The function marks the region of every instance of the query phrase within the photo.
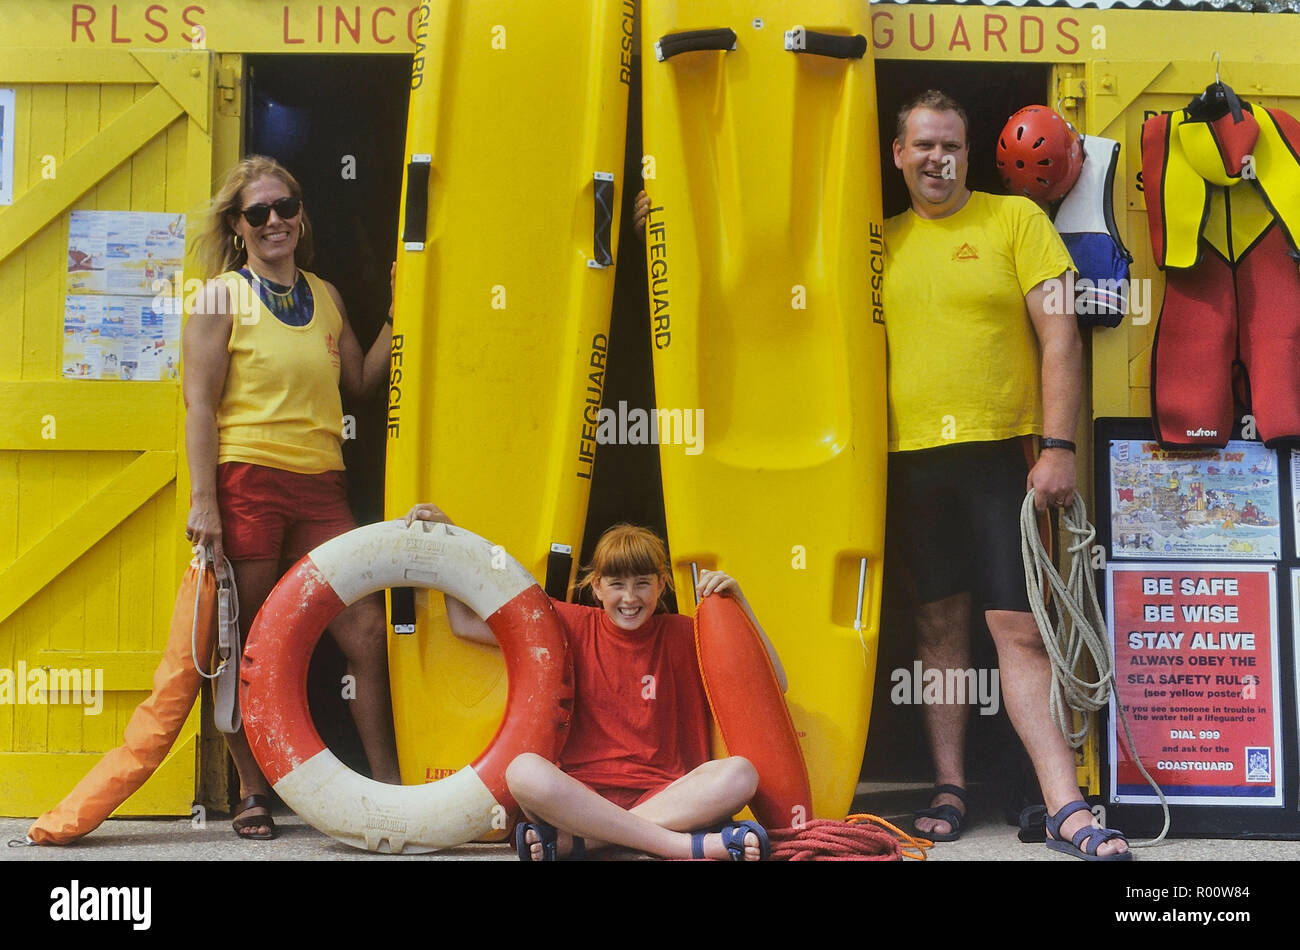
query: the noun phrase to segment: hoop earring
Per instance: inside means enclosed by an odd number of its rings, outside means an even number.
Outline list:
[[[245,248],[245,244],[240,235],[234,233],[232,240],[233,247],[238,252],[242,252]]]
[[[305,237],[305,221],[300,221],[300,238]]]

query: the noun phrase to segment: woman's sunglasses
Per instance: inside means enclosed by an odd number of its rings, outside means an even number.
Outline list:
[[[251,227],[261,227],[269,220],[269,212],[273,209],[281,220],[288,220],[297,216],[301,209],[301,199],[294,197],[284,197],[269,204],[261,203],[251,205],[240,212]]]

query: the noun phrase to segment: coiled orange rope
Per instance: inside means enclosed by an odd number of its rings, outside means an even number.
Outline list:
[[[876,816],[855,813],[845,820],[813,819],[796,828],[774,829],[768,831],[773,860],[796,861],[897,861],[904,857],[925,860],[925,849],[933,845],[929,840],[912,836]]]

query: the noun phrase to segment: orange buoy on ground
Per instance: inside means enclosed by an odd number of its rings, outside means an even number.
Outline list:
[[[758,789],[749,807],[766,828],[797,827],[814,817],[809,778],[802,750],[772,662],[760,637],[741,606],[729,596],[711,595],[701,600],[695,612],[696,650],[708,699],[728,754],[744,756],[755,766],[759,777]]]
[[[241,675],[241,707],[252,753],[278,795],[308,823],[337,839],[371,851],[416,852],[455,846],[504,828],[516,805],[506,786],[505,769],[517,755],[529,751],[555,761],[566,737],[574,700],[572,664],[563,627],[544,591],[512,557],[470,531],[442,523],[389,521],[355,529],[312,550],[278,583],[259,612],[248,638]],[[506,664],[508,695],[504,720],[485,752],[455,774],[426,785],[391,785],[373,781],[350,770],[327,748],[313,725],[307,701],[307,673],[313,649],[327,625],[344,607],[379,589],[412,586],[438,589],[464,602],[487,622],[496,637]]]

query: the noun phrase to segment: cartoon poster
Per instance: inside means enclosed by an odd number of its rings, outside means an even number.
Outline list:
[[[1111,699],[1109,737],[1110,793],[1116,803],[1152,803],[1158,800],[1131,758],[1115,704],[1123,704],[1140,761],[1172,804],[1221,805],[1279,805],[1283,801],[1275,565],[1150,563],[1107,565],[1108,617],[1118,694]]]
[[[181,320],[173,305],[173,288],[181,285],[185,238],[185,215],[140,212],[74,211],[71,216],[68,245],[68,291],[65,304],[63,376],[73,378],[141,380],[178,379]]]
[[[1109,449],[1111,520],[1111,558],[1134,558],[1277,560],[1281,557],[1279,479],[1276,453],[1257,442],[1231,441],[1224,449],[1165,450],[1152,440],[1110,440]]]
[[[16,94],[14,89],[0,89],[0,206],[11,205],[13,201],[14,147],[14,117]]]

